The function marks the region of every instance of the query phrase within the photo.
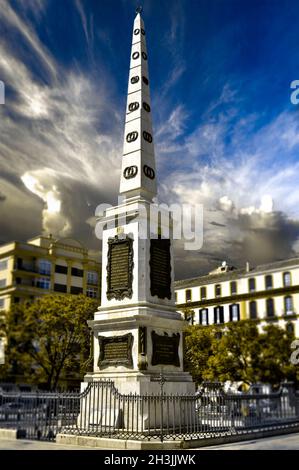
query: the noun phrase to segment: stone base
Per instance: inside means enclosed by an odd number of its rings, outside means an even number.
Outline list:
[[[161,393],[160,374],[151,372],[138,372],[134,371],[120,372],[113,371],[113,372],[104,371],[91,373],[85,375],[85,381],[81,383],[81,391],[85,390],[89,382],[95,382],[99,380],[108,379],[114,382],[116,388],[120,394],[136,393],[138,395],[152,394],[157,395]],[[187,372],[166,372],[162,371],[165,382],[163,386],[163,390],[166,395],[179,394],[177,395],[191,394],[195,394],[195,384],[192,380],[191,375]]]
[[[135,372],[92,373],[85,376],[86,381],[81,384],[82,397],[80,401],[80,414],[78,420],[78,427],[83,430],[102,429],[118,430],[122,432],[143,432],[147,434],[156,433],[159,428],[170,425],[174,428],[178,426],[190,425],[191,421],[196,421],[197,415],[195,408],[195,401],[186,397],[194,394],[195,386],[189,373],[183,372],[168,372],[163,375],[163,389],[159,374]],[[164,399],[168,395],[173,395],[173,399]],[[164,411],[167,402],[167,412]]]

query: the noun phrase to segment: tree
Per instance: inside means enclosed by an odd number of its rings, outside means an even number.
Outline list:
[[[267,382],[277,386],[283,379],[295,380],[297,371],[295,366],[290,363],[291,343],[294,338],[282,328],[274,325],[269,325],[260,333],[255,322],[246,320],[223,325],[201,326],[192,326],[187,329],[185,340],[186,350],[185,354],[187,367],[196,382],[200,384],[203,380],[218,381],[240,381],[249,384],[259,381]]]
[[[2,312],[0,319],[0,336],[4,338],[5,348],[5,363],[0,366],[0,379],[10,382],[21,382],[31,375],[33,371],[31,367],[32,361],[30,357],[23,352],[23,344],[28,341],[26,328],[24,328],[25,322],[25,304],[13,304],[11,308],[8,312]]]
[[[292,353],[291,344],[294,339],[293,335],[285,330],[276,326],[277,325],[270,324],[265,327],[263,333],[260,335],[261,351],[259,359],[260,368],[259,373],[259,380],[263,382],[267,382],[275,385],[284,380],[298,381],[298,367],[294,366],[290,361],[291,351]]]
[[[92,318],[97,306],[97,301],[81,295],[77,296],[59,295],[46,295],[31,304],[21,304],[8,313],[6,322],[7,340],[7,362],[6,371],[9,377],[23,366],[23,378],[42,385],[51,390],[64,385],[69,378],[80,380],[85,372],[86,362],[89,355],[90,339],[90,330],[87,324],[87,320]]]
[[[260,346],[258,329],[255,323],[250,321],[241,321],[237,323],[228,323],[225,327],[223,333],[219,339],[213,343],[212,354],[208,360],[209,371],[205,375],[211,380],[216,379],[222,381],[230,380],[231,381],[241,381],[248,384],[253,383],[256,379],[259,369],[259,360]]]
[[[196,325],[194,326],[189,326],[185,334],[185,368],[190,371],[196,383],[200,383],[204,380],[207,380],[207,374],[209,370],[207,366],[209,358],[213,353],[213,344],[215,341],[215,334],[218,328],[212,326],[210,327]]]

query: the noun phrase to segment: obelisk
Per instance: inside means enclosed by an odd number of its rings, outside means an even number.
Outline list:
[[[108,378],[112,380],[120,393],[134,392],[141,394],[159,392],[158,376],[162,373],[166,381],[164,387],[165,393],[193,393],[195,388],[190,374],[183,371],[183,330],[187,326],[180,313],[176,312],[173,287],[174,275],[173,242],[172,237],[172,222],[168,210],[162,210],[156,224],[150,224],[151,217],[158,205],[153,200],[157,195],[157,175],[155,163],[154,143],[148,67],[148,55],[146,45],[146,31],[139,8],[134,21],[131,52],[120,188],[120,193],[124,198],[123,203],[107,210],[102,221],[104,228],[102,238],[102,290],[101,305],[95,313],[93,321],[89,322],[94,338],[94,358],[93,371],[85,376],[84,388],[87,382]]]

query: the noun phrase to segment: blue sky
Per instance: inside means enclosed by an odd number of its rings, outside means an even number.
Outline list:
[[[198,252],[185,252],[179,242],[176,247],[176,277],[186,277],[206,272],[223,260],[241,267],[247,261],[257,264],[296,255],[299,250],[299,196],[298,185],[299,157],[299,107],[290,103],[290,83],[299,78],[299,1],[267,0],[144,0],[143,14],[146,30],[160,200],[168,202],[201,202],[204,207],[204,245]],[[43,231],[59,236],[75,236],[97,251],[100,244],[94,235],[93,218],[95,207],[102,202],[116,203],[120,174],[124,118],[131,38],[136,2],[125,0],[0,0],[0,79],[6,84],[6,104],[0,106],[0,240],[4,242],[13,239],[25,240]]]

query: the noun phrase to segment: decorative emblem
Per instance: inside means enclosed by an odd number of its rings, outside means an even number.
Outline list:
[[[134,35],[138,35],[140,32],[140,31],[137,27],[134,31]]]
[[[145,111],[150,112],[151,109],[149,105],[145,102],[143,102],[143,107]]]
[[[138,171],[138,169],[136,165],[132,166],[130,166],[125,168],[123,174],[125,179],[129,179],[133,178],[137,175]]]
[[[132,58],[135,60],[139,58],[139,52],[135,51],[137,52],[135,52],[132,54]]]
[[[143,131],[143,136],[144,140],[145,140],[150,143],[152,143],[152,138],[151,134],[146,131]]]
[[[133,76],[131,79],[131,84],[135,84],[138,83],[139,79],[139,76]]]
[[[142,79],[144,83],[144,84],[148,85],[149,83],[148,79],[144,76],[143,75]]]
[[[142,52],[142,56],[144,60],[147,60],[147,54],[144,52]]]
[[[139,103],[137,102],[133,102],[129,104],[128,108],[130,112],[132,112],[138,109],[139,107]],[[143,104],[144,106],[144,103]]]
[[[155,177],[155,171],[150,167],[146,165],[144,165],[143,169],[144,175],[153,180]]]
[[[145,31],[146,30],[142,29],[141,30],[142,35],[145,35]]]
[[[130,143],[134,141],[138,138],[138,133],[137,131],[133,131],[133,132],[128,133],[126,137],[127,142]]]
[[[138,336],[139,340],[138,345],[138,351],[139,355],[138,360],[138,366],[139,370],[146,370],[148,366],[147,355],[147,331],[146,327],[141,327],[141,325],[138,329]]]

